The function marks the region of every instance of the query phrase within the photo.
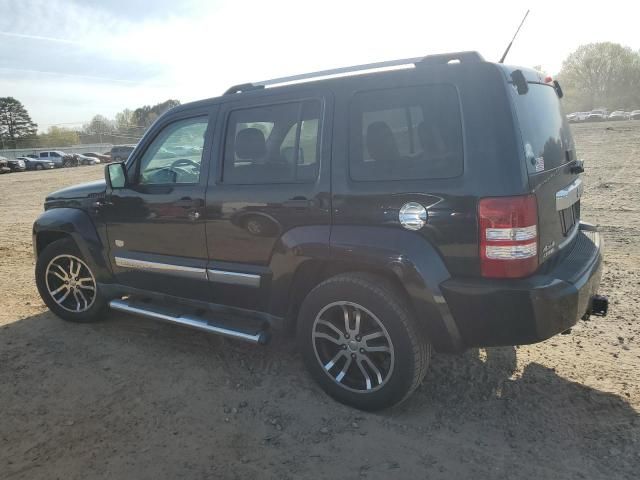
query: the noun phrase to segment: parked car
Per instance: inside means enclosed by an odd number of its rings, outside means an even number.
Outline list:
[[[134,149],[136,145],[117,145],[111,148],[110,155],[112,161],[122,161],[127,160],[129,156]]]
[[[12,171],[11,170],[8,166],[8,159],[4,157],[0,156],[0,174],[10,173]]]
[[[100,163],[100,159],[82,154],[74,154],[75,159],[78,165],[94,165]]]
[[[606,111],[599,110],[595,110],[591,112],[590,112],[585,120],[585,121],[590,122],[599,122],[607,120],[608,117]]]
[[[13,172],[22,172],[26,170],[26,165],[24,161],[24,160],[18,158],[16,159],[8,159],[7,161],[7,165],[11,170]]]
[[[109,162],[111,161],[111,157],[107,155],[94,152],[89,152],[81,154],[87,157],[97,158],[100,162]]]
[[[630,115],[630,119],[635,120],[640,120],[640,110],[633,110]]]
[[[629,118],[629,114],[627,112],[621,111],[618,110],[613,112],[608,116],[608,120],[613,121],[619,121],[626,120]]]
[[[474,51],[387,62],[386,66],[408,65],[416,68],[370,72],[371,65],[340,69],[343,77],[327,79],[334,71],[318,72],[275,81],[234,86],[220,97],[174,107],[156,121],[127,160],[106,165],[104,180],[69,187],[47,195],[43,212],[33,226],[37,287],[45,303],[60,318],[81,323],[96,320],[109,308],[258,344],[265,344],[276,330],[296,331],[298,346],[311,375],[334,399],[365,410],[381,409],[402,401],[422,383],[432,351],[459,352],[469,348],[536,343],[570,329],[581,318],[607,314],[608,300],[598,294],[603,263],[602,243],[597,227],[580,221],[583,163],[577,159],[571,132],[560,105],[561,90],[530,69],[486,62]]]
[[[60,151],[44,151],[38,153],[38,158],[42,160],[47,160],[52,162],[55,164],[56,168],[60,168],[64,166],[70,166],[71,161],[68,156],[64,152]]]
[[[34,158],[30,156],[18,157],[18,158],[24,161],[27,170],[36,170],[51,169],[55,168],[55,164],[48,160],[42,160],[38,158]]]

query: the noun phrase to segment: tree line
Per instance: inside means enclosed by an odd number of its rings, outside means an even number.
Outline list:
[[[146,105],[133,110],[127,109],[117,113],[112,120],[102,115],[96,115],[86,124],[79,128],[69,128],[58,126],[51,126],[44,132],[38,134],[38,125],[34,122],[21,102],[12,97],[0,97],[0,149],[51,147],[63,147],[81,144],[98,143],[136,143],[142,136],[148,127],[161,115],[170,109],[180,104],[179,100],[170,99],[154,105]]]

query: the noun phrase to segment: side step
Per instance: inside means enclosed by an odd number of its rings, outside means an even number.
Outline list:
[[[200,315],[199,313],[189,314],[180,313],[167,306],[158,305],[157,303],[147,302],[127,298],[125,299],[114,299],[109,302],[109,306],[114,310],[125,312],[131,314],[184,326],[207,332],[245,341],[255,344],[266,345],[270,339],[270,333],[263,325],[253,328],[240,329],[235,325],[229,325],[206,318],[205,314]]]

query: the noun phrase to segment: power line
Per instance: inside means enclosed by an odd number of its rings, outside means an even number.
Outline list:
[[[0,31],[0,35],[21,38],[37,40],[57,42],[60,43],[72,44],[81,45],[81,42],[66,39],[44,36],[28,34],[17,33],[13,32]]]
[[[41,75],[46,75],[61,76],[75,78],[79,78],[91,80],[97,80],[105,82],[121,83],[133,85],[139,85],[145,82],[143,82],[105,77],[86,75],[75,74],[62,72],[56,72],[46,71],[27,69],[8,67],[0,67],[0,70],[9,71],[28,73],[33,73]]]

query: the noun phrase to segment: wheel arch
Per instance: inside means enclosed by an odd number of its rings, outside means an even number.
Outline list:
[[[419,235],[412,232],[384,227],[346,226],[332,226],[327,249],[318,248],[319,237],[315,237],[315,245],[301,245],[295,242],[287,244],[287,249],[280,253],[289,260],[285,263],[290,270],[289,275],[278,275],[279,265],[272,265],[275,276],[279,281],[273,284],[271,311],[277,315],[286,316],[286,327],[295,328],[299,308],[306,295],[321,282],[338,274],[349,272],[364,272],[380,276],[388,281],[399,295],[405,299],[421,328],[425,330],[433,346],[439,351],[461,351],[463,347],[459,331],[440,289],[440,284],[450,276],[436,248]],[[305,239],[308,235],[302,235],[298,239]]]
[[[87,213],[80,209],[68,208],[56,208],[45,211],[37,218],[33,225],[32,233],[34,254],[36,258],[51,243],[61,239],[68,238],[72,240],[80,251],[84,259],[93,271],[97,281],[108,283],[113,279],[103,243],[92,220]]]

